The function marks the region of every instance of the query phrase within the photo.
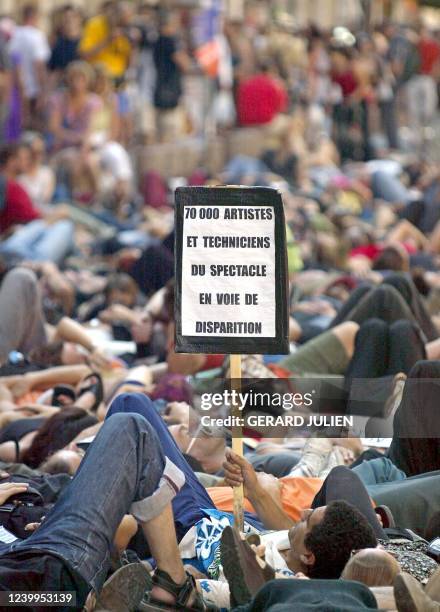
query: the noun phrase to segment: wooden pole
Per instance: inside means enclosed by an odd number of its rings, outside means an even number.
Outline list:
[[[233,504],[234,526],[241,533],[244,528],[244,494],[243,485],[233,488]],[[241,365],[241,355],[230,355],[230,367],[231,389],[239,393],[241,390],[241,380],[242,376]],[[243,446],[242,429],[239,425],[232,427],[232,450],[238,455],[243,457]],[[239,402],[235,402],[232,409],[232,416],[242,417],[241,406]]]

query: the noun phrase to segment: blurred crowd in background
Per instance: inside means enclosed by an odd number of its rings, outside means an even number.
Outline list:
[[[162,9],[153,3],[117,2],[103,2],[99,14],[85,15],[73,5],[59,5],[50,17],[50,31],[43,30],[38,7],[32,4],[24,7],[17,22],[4,15],[0,20],[0,130],[2,146],[2,175],[10,180],[5,201],[17,182],[20,188],[14,214],[4,209],[0,227],[3,234],[17,224],[64,213],[52,204],[69,202],[114,228],[130,226],[148,213],[148,207],[163,208],[170,203],[175,185],[183,183],[245,179],[242,174],[271,173],[285,182],[291,192],[309,193],[311,181],[348,161],[361,162],[406,154],[405,162],[428,162],[435,145],[440,47],[439,34],[420,23],[401,25],[389,22],[365,31],[340,27],[327,31],[313,24],[304,29],[295,28],[295,18],[276,21],[227,21],[218,2],[206,9]],[[210,152],[206,158],[198,152],[209,142]],[[149,148],[158,143],[172,144],[171,149]],[[171,163],[171,150],[181,159]]]

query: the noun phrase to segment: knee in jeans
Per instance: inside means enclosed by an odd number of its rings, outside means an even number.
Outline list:
[[[124,428],[132,426],[136,431],[142,430],[149,429],[153,430],[151,426],[145,418],[141,415],[137,413],[126,411],[113,413],[106,422],[111,424],[114,428],[120,431]]]
[[[75,227],[74,223],[70,220],[66,219],[59,220],[56,224],[57,231],[61,232],[65,232],[67,234],[73,235]]]
[[[121,413],[136,413],[144,418],[148,420],[148,413],[156,414],[155,408],[152,404],[151,400],[141,393],[122,393],[114,399],[111,405],[111,410],[112,414]]]

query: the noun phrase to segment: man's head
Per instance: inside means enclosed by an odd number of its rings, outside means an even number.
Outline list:
[[[0,147],[0,171],[10,178],[14,178],[26,170],[26,147],[20,144],[14,143],[6,144]]]
[[[104,1],[101,6],[101,12],[107,16],[109,16],[113,15],[116,9],[116,1],[114,0],[104,0]]]
[[[399,29],[396,23],[388,21],[383,25],[383,32],[387,38],[391,40],[392,38],[398,34]]]
[[[84,61],[76,60],[71,62],[67,68],[65,74],[65,81],[67,89],[72,96],[78,96],[85,93],[90,90],[94,77],[94,71],[91,65]]]
[[[116,3],[116,9],[118,24],[121,27],[127,27],[131,22],[133,18],[134,11],[133,10],[133,3],[125,0],[121,0]]]
[[[29,3],[24,6],[22,12],[22,20],[23,24],[28,25],[34,25],[34,26],[38,23],[39,17],[39,13],[38,6],[34,3]]]
[[[294,571],[300,571],[312,578],[328,579],[339,578],[353,550],[360,550],[364,548],[373,548],[377,546],[377,540],[373,530],[366,519],[354,506],[343,501],[334,501],[326,506],[311,510],[306,510],[302,513],[301,520],[289,533],[291,549],[288,560],[289,567]]]
[[[134,307],[139,291],[137,284],[130,276],[124,273],[116,273],[118,274],[110,275],[105,292],[106,302],[108,306],[115,304],[121,304],[129,308]]]
[[[341,577],[346,580],[351,580],[356,581],[371,587],[393,586],[396,575],[400,574],[401,569],[396,559],[388,552],[380,548],[366,548],[355,553],[350,559],[344,569]]]
[[[60,20],[61,24],[61,29],[64,35],[65,36],[70,39],[79,38],[81,34],[82,28],[82,21],[83,21],[81,12],[73,5],[67,4],[62,11]]]
[[[178,31],[179,26],[179,22],[177,14],[170,10],[166,9],[159,12],[159,24],[161,33],[166,36],[171,36],[175,35]]]
[[[382,270],[389,271],[409,271],[409,256],[405,248],[397,243],[395,244],[391,244],[385,247],[381,253],[376,257],[373,263],[372,269],[378,271]]]
[[[68,474],[74,476],[81,463],[84,453],[77,452],[72,450],[64,449],[53,454],[44,462],[43,462],[39,468],[42,472],[50,474]]]

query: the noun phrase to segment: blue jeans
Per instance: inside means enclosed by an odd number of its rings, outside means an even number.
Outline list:
[[[378,458],[363,462],[359,465],[353,468],[352,471],[356,473],[364,484],[366,486],[399,481],[406,479],[406,476],[404,472],[396,467],[389,458],[385,457]]]
[[[61,558],[93,588],[98,591],[102,586],[107,574],[113,537],[124,515],[130,513],[140,522],[147,522],[159,515],[170,502],[184,482],[184,477],[181,471],[166,458],[153,427],[140,414],[115,414],[106,421],[88,450],[77,473],[70,484],[64,491],[37,531],[27,539],[11,544],[0,552],[45,551]]]
[[[215,505],[189,465],[170,433],[163,419],[157,412],[151,399],[141,394],[122,394],[114,400],[107,414],[107,419],[119,413],[136,413],[142,415],[154,430],[158,437],[165,456],[185,474],[185,483],[177,494],[172,503],[177,536],[179,542],[190,528],[206,515],[202,509],[214,509]]]
[[[62,220],[50,225],[40,220],[32,222],[21,228],[0,245],[0,253],[12,257],[16,257],[20,259],[34,261],[49,261],[60,264],[72,249],[73,245],[74,226],[72,222],[68,220]]]
[[[406,204],[410,201],[410,194],[408,190],[398,177],[381,170],[376,170],[371,177],[371,187],[375,198],[379,198],[387,202]]]
[[[251,156],[241,155],[235,155],[227,164],[224,171],[226,175],[226,184],[241,184],[252,176],[254,179],[253,184],[261,185],[265,185],[265,174],[269,172],[267,166],[260,160]]]

